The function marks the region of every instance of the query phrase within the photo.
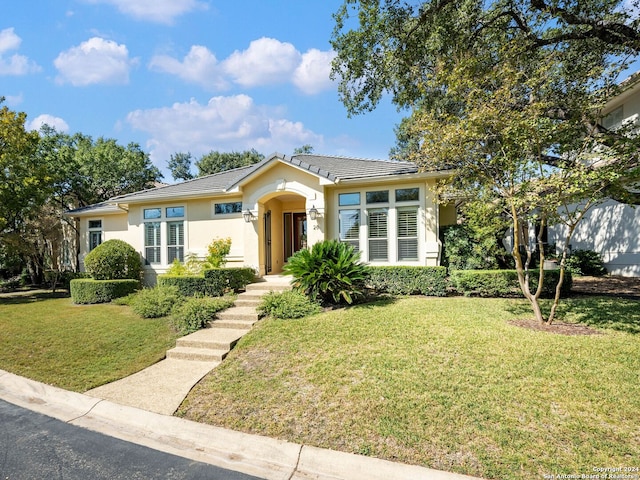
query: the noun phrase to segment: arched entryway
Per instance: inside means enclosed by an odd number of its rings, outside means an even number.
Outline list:
[[[259,220],[261,224],[259,228],[260,238],[260,257],[261,269],[267,274],[274,274],[281,273],[284,265],[289,257],[299,250],[308,247],[308,232],[306,208],[306,200],[303,196],[291,193],[269,194],[259,201],[259,209],[261,213]]]

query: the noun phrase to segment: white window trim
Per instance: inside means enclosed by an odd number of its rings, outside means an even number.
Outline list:
[[[237,199],[230,200],[226,199],[222,200],[215,200],[211,202],[211,212],[212,218],[218,218],[222,219],[233,218],[238,218],[242,217],[242,207],[243,203],[241,198]],[[224,204],[226,203],[241,203],[241,211],[233,213],[215,213],[215,204]]]
[[[425,250],[425,223],[424,214],[426,202],[426,184],[407,184],[405,185],[394,185],[386,187],[375,186],[344,189],[334,192],[334,199],[337,213],[341,210],[348,209],[360,209],[360,217],[359,242],[362,260],[374,266],[402,265],[411,266],[426,265]],[[418,208],[417,215],[418,260],[398,260],[398,237],[397,210],[406,207],[414,207]],[[387,209],[388,218],[387,231],[387,261],[372,261],[369,257],[369,210],[382,209]],[[389,190],[389,202],[366,204],[366,192],[376,191]],[[395,201],[395,189],[409,189],[418,187],[418,200],[400,201]],[[360,205],[339,206],[339,195],[346,193],[360,193]],[[337,214],[334,222],[335,231],[339,239],[339,214]]]
[[[183,222],[184,230],[184,240],[183,251],[185,258],[188,251],[189,245],[189,234],[188,207],[186,203],[167,204],[143,206],[140,211],[141,225],[143,268],[148,270],[161,269],[165,269],[169,267],[168,256],[168,231],[167,222]],[[147,264],[146,259],[146,223],[160,223],[160,263]],[[166,217],[166,208],[184,207],[184,216],[180,217]],[[144,219],[144,210],[160,208],[161,212],[160,218],[148,219]]]
[[[87,235],[86,244],[87,252],[91,252],[91,234],[96,232],[100,232],[100,244],[104,242],[105,240],[104,217],[95,217],[93,218],[87,218]],[[101,223],[99,228],[89,226],[91,221],[100,221]]]

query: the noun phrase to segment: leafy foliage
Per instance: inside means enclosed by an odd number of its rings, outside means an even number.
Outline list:
[[[284,319],[292,319],[301,318],[321,312],[323,308],[316,302],[312,301],[304,294],[298,291],[291,290],[282,292],[270,292],[263,296],[260,304],[257,308],[258,315]]]
[[[182,334],[189,334],[207,326],[207,324],[215,318],[215,314],[233,305],[235,299],[234,295],[216,298],[206,297],[192,297],[177,305],[172,311],[171,320],[172,325]]]
[[[86,270],[95,280],[134,279],[138,280],[140,278],[142,267],[140,256],[132,246],[122,240],[112,239],[104,242],[87,254],[84,261]]]
[[[140,283],[138,280],[128,279],[106,280],[82,279],[73,279],[70,283],[70,292],[73,302],[77,304],[88,304],[107,303],[116,298],[127,296],[140,288]]]
[[[168,162],[168,167],[171,173],[174,180],[189,180],[193,178],[193,174],[191,172],[191,153],[175,153],[170,156],[170,160]]]
[[[451,281],[457,291],[465,295],[471,296],[494,297],[520,297],[522,292],[519,286],[517,270],[457,270],[450,273]],[[541,294],[542,298],[553,298],[555,294],[555,288],[560,274],[560,270],[544,270],[545,280]],[[568,297],[572,284],[572,277],[570,272],[566,272],[561,291],[561,297]],[[530,287],[533,291],[538,285],[538,270],[531,270]]]
[[[566,267],[573,273],[578,275],[599,276],[606,275],[607,271],[604,265],[601,255],[594,251],[590,250],[577,249],[572,251],[570,256],[566,260]]]
[[[214,285],[220,286],[224,290],[236,292],[245,288],[247,284],[252,283],[255,279],[255,271],[249,267],[242,267],[238,268],[209,269],[204,272],[204,277]]]
[[[364,295],[366,282],[369,274],[368,267],[360,262],[360,255],[351,245],[334,240],[327,240],[313,245],[310,250],[304,249],[297,252],[290,258],[284,268],[284,273],[292,275],[294,279],[292,283],[295,289],[306,294],[312,301],[319,301],[324,304],[351,304],[356,300]]]
[[[368,285],[377,292],[386,293],[393,295],[409,295],[418,294],[434,296],[446,296],[448,284],[446,268],[441,266],[431,267],[427,266],[423,267],[403,266],[371,266],[369,269],[369,278]]]
[[[216,151],[212,151],[202,156],[196,163],[198,170],[198,176],[202,176],[219,173],[233,169],[252,165],[259,162],[264,159],[264,155],[261,154],[254,149],[245,151],[225,153]]]
[[[499,267],[498,262],[494,252],[497,252],[497,244],[495,238],[482,238],[478,240],[474,238],[473,234],[466,225],[461,224],[459,225],[453,225],[442,228],[444,241],[443,244],[443,264],[453,270],[484,269],[494,269]]]
[[[146,288],[138,292],[130,299],[128,303],[136,314],[144,318],[157,318],[169,315],[174,307],[183,301],[183,297],[177,287],[173,286],[156,286],[152,288]]]
[[[215,238],[207,247],[207,256],[205,260],[205,268],[222,268],[226,263],[226,257],[230,252],[232,239],[228,237],[226,238]]]

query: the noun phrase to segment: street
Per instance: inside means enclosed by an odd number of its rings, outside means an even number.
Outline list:
[[[14,480],[63,479],[68,480],[133,479],[244,480],[257,479],[251,476],[168,454],[74,426],[0,400],[0,480]]]

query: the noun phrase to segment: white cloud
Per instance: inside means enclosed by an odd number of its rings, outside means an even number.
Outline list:
[[[57,117],[47,114],[42,114],[35,118],[26,125],[27,130],[35,130],[39,131],[42,126],[46,124],[54,128],[59,132],[68,132],[69,128],[68,124],[61,118]]]
[[[330,78],[331,62],[335,56],[335,52],[311,49],[302,55],[291,43],[281,42],[275,39],[265,37],[252,41],[246,50],[233,52],[227,59],[219,62],[214,53],[204,46],[193,45],[188,53],[182,60],[166,55],[155,55],[149,64],[149,69],[174,75],[187,82],[200,85],[208,89],[221,90],[227,89],[232,82],[244,87],[254,87],[272,84],[284,84],[291,83],[306,95],[313,95],[334,87]]]
[[[0,75],[24,75],[42,70],[36,63],[30,60],[25,55],[14,54],[10,56],[5,56],[6,53],[19,48],[22,41],[20,37],[15,34],[14,28],[7,28],[0,31]]]
[[[100,3],[112,5],[124,14],[140,20],[160,23],[171,24],[176,17],[198,9],[203,10],[207,8],[207,4],[196,0],[86,0],[90,3]]]
[[[293,83],[303,92],[307,94],[315,94],[332,87],[332,82],[330,78],[331,64],[336,55],[334,51],[322,51],[315,49],[310,49],[302,56],[302,60],[296,69],[293,76]]]
[[[173,74],[190,83],[194,83],[202,86],[206,88],[218,89],[222,89],[226,88],[227,84],[215,55],[204,46],[194,45],[182,61],[176,59],[167,55],[157,55],[152,58],[149,65],[151,70]]]
[[[129,59],[127,46],[98,37],[93,37],[77,46],[59,54],[53,63],[59,72],[57,79],[58,83],[70,83],[75,86],[85,86],[93,84],[127,84],[129,80],[129,72],[131,67],[138,62],[134,59]]]
[[[194,100],[187,103],[177,103],[169,107],[146,110],[137,110],[130,113],[127,119],[134,129],[147,132],[150,136],[147,147],[150,151],[151,158],[160,168],[164,168],[171,154],[181,151],[190,151],[196,158],[212,150],[223,151],[244,150],[254,148],[266,154],[276,151],[291,151],[298,146],[309,143],[320,147],[323,143],[323,137],[306,129],[302,123],[274,117],[269,108],[256,105],[251,97],[243,95],[213,97],[204,105]]]
[[[239,84],[245,86],[252,86],[276,83],[286,83],[301,61],[301,55],[292,44],[281,42],[275,39],[263,37],[257,40],[252,41],[248,49],[241,52],[237,50],[224,61],[224,67],[227,73]]]

